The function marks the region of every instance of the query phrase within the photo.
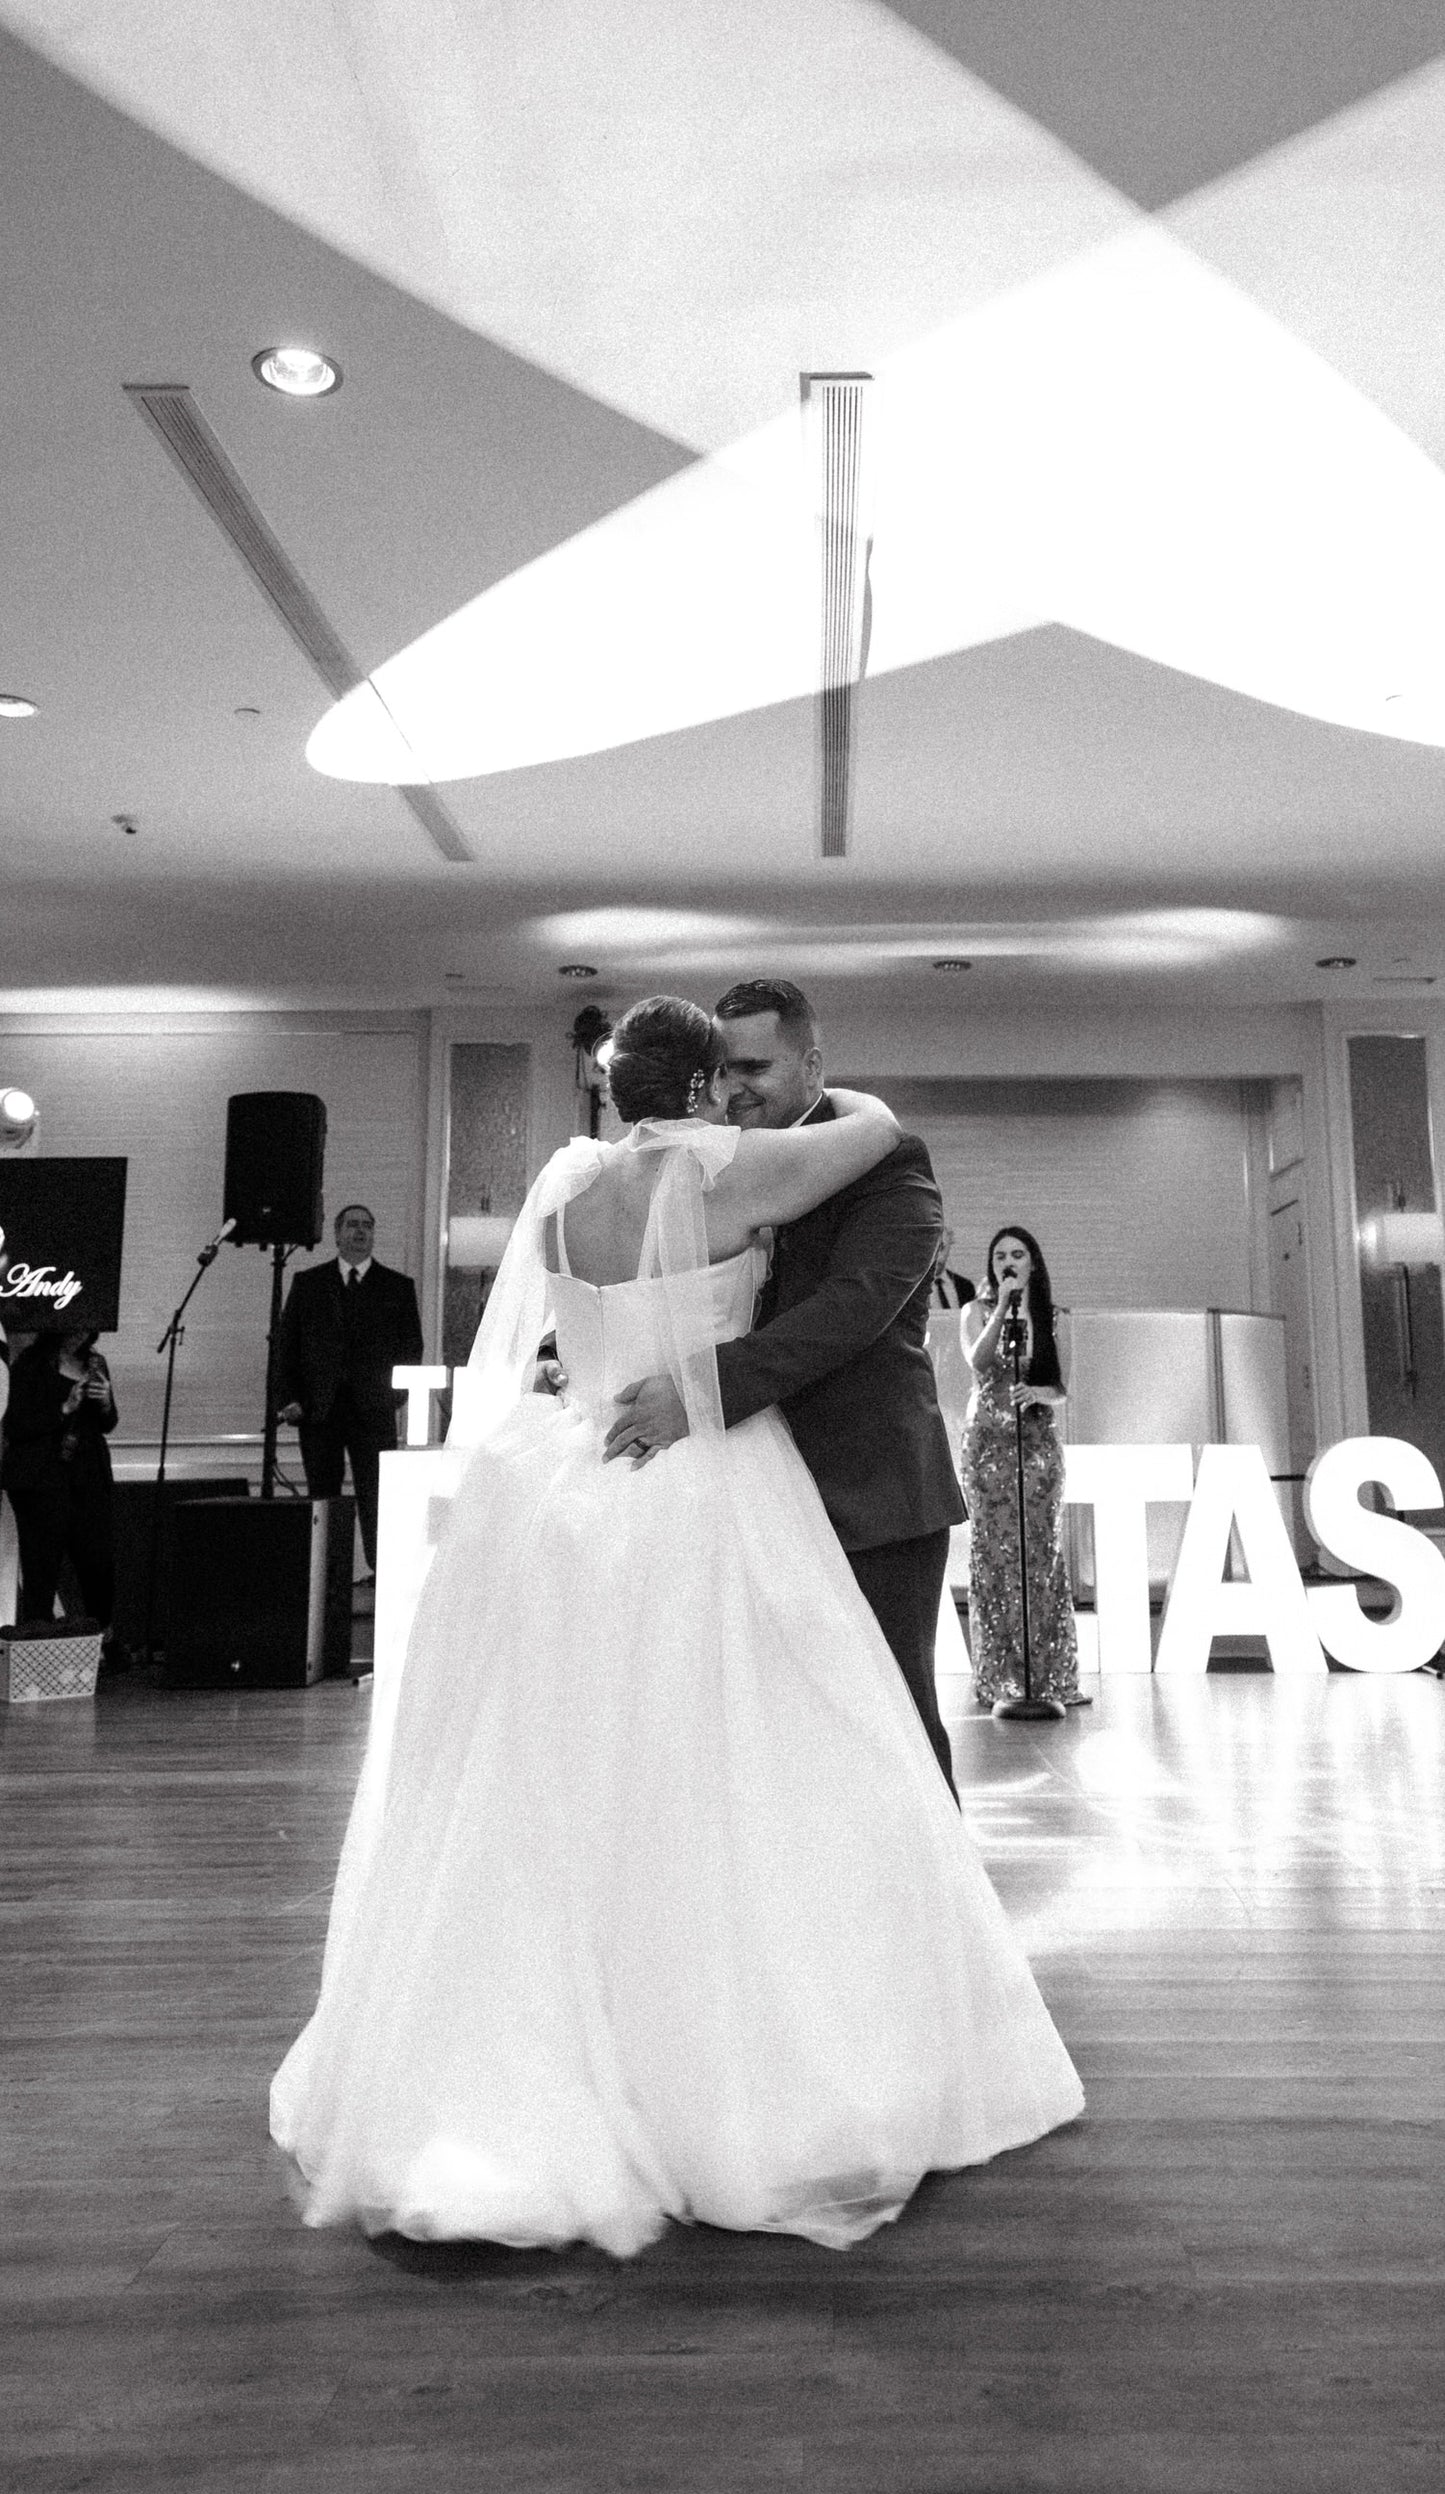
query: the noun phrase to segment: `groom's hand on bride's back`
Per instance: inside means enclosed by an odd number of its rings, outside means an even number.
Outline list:
[[[689,1425],[685,1408],[670,1377],[661,1374],[626,1386],[615,1398],[621,1414],[606,1433],[603,1460],[608,1462],[624,1455],[639,1466],[688,1434]]]

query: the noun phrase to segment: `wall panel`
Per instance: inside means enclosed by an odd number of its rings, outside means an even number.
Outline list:
[[[1251,1234],[1257,1216],[1250,1180],[1250,1127],[1256,1085],[1215,1079],[1169,1081],[932,1079],[878,1076],[875,1084],[907,1125],[927,1140],[956,1239],[952,1263],[978,1281],[989,1236],[1003,1221],[1016,1219],[1035,1233],[1043,1247],[1061,1302],[1091,1307],[1252,1307],[1258,1283],[1251,1278]]]

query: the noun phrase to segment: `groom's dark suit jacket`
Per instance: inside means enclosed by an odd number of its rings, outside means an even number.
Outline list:
[[[856,1551],[926,1535],[963,1520],[964,1510],[925,1340],[943,1209],[926,1148],[919,1138],[905,1135],[891,1154],[866,1175],[776,1234],[772,1266],[753,1333],[717,1347],[724,1418],[729,1426],[774,1403],[781,1407],[845,1550]],[[825,1094],[806,1122],[835,1115]]]

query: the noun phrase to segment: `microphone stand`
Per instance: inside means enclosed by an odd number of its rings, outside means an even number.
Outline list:
[[[991,1709],[994,1719],[1002,1721],[1042,1721],[1066,1719],[1066,1708],[1060,1700],[1033,1695],[1028,1576],[1023,1405],[1016,1401],[1014,1410],[1015,1430],[1017,1517],[1019,1545],[1019,1582],[1023,1656],[1023,1696],[999,1698]],[[1001,1329],[999,1348],[1011,1360],[1013,1384],[1016,1390],[1021,1383],[1021,1367],[1027,1327],[1015,1299]]]
[[[156,1349],[167,1353],[161,1433],[151,1509],[142,1651],[147,1663],[154,1661],[154,1611],[157,1582],[160,1521],[164,1496],[176,1357],[184,1332],[183,1315],[204,1274],[220,1253],[220,1235],[198,1252],[196,1270],[184,1295],[174,1311]]]

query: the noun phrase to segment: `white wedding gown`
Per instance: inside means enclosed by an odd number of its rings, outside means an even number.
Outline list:
[[[715,1266],[598,1289],[563,1274],[550,1279],[567,1399],[510,1392],[465,1470],[416,1618],[395,1712],[376,1722],[338,1876],[319,2004],[272,2086],[272,2132],[305,2177],[307,2221],[528,2246],[588,2240],[629,2255],[674,2219],[799,2234],[841,2248],[897,2215],[925,2170],[968,2165],[1036,2138],[1082,2109],[1080,2085],[785,1424],[768,1411],[727,1432],[705,1426],[640,1469],[600,1459],[618,1388],[682,1360],[748,1328],[762,1266],[754,1251]],[[668,1126],[637,1130],[685,1188],[731,1152],[733,1130]],[[542,1221],[619,1146],[578,1145],[551,1164],[519,1225],[536,1247]],[[511,1354],[536,1345],[541,1281],[511,1291]]]

